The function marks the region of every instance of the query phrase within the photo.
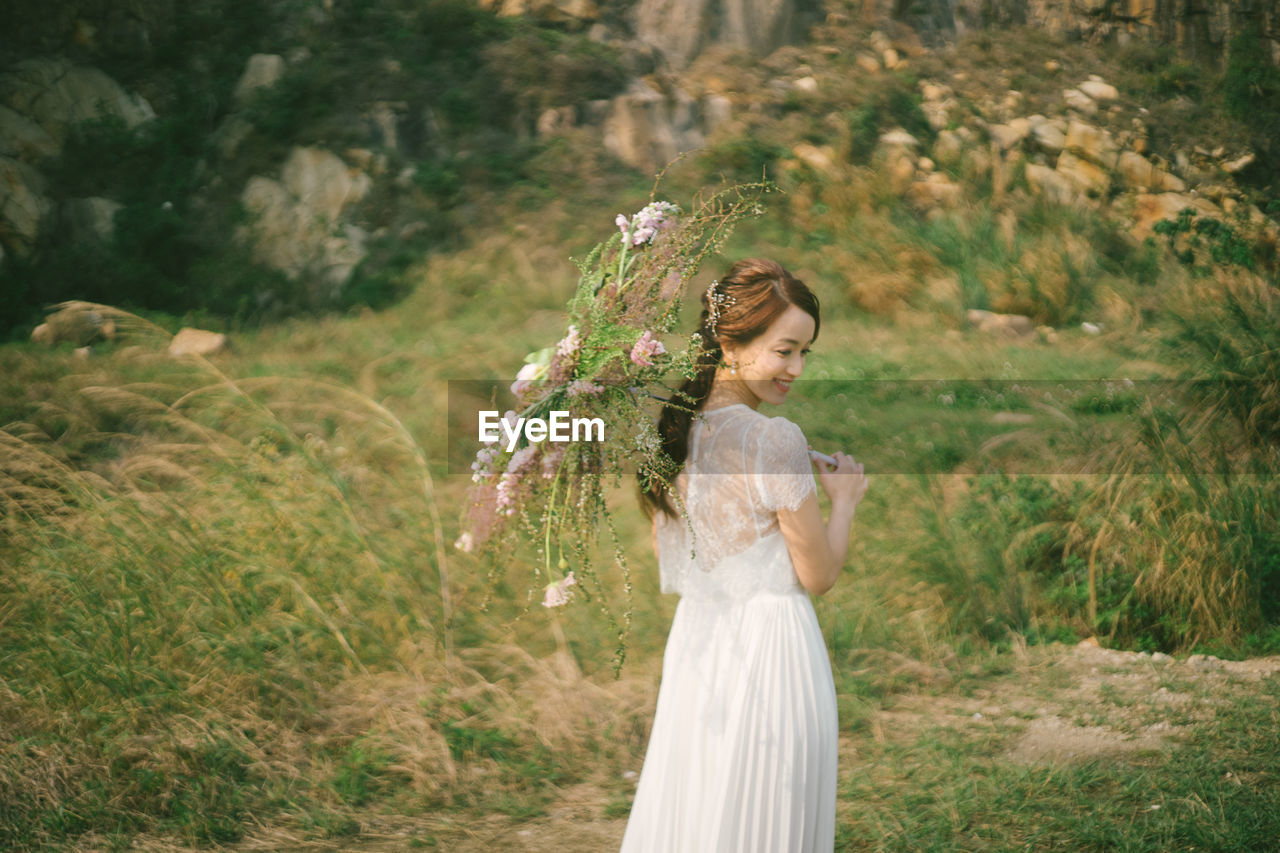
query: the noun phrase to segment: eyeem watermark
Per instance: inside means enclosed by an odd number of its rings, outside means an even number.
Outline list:
[[[529,443],[548,441],[559,443],[585,441],[604,442],[604,421],[600,418],[572,418],[569,411],[561,410],[552,410],[547,418],[531,417],[518,417],[513,421],[503,418],[497,410],[481,410],[479,414],[478,438],[481,443],[490,444],[506,438],[506,451],[513,452],[522,434]]]

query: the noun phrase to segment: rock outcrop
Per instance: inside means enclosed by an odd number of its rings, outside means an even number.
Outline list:
[[[60,58],[32,58],[19,62],[0,77],[0,165],[0,246],[18,258],[27,254],[39,239],[45,221],[59,206],[46,195],[46,182],[36,168],[44,159],[59,155],[70,130],[76,123],[111,117],[119,119],[125,127],[133,128],[155,117],[148,101],[122,87],[99,69],[75,64]],[[71,216],[78,222],[84,221],[77,210]]]
[[[682,153],[701,146],[705,140],[701,106],[688,93],[678,89],[668,96],[646,81],[636,81],[628,92],[613,99],[603,129],[603,139],[606,149],[624,163],[645,172],[656,172]]]
[[[721,45],[746,50],[759,55],[764,55],[801,37],[808,21],[816,16],[820,6],[812,0],[640,0],[634,9],[636,35],[642,41],[658,49],[675,69],[687,66],[706,46]]]
[[[282,272],[293,280],[305,275],[314,283],[313,299],[318,302],[333,301],[365,255],[367,236],[362,229],[341,219],[344,209],[362,199],[371,185],[369,177],[359,170],[350,167],[333,153],[320,148],[300,147],[293,150],[283,166],[279,180],[263,176],[251,177],[242,194],[242,201],[255,220],[240,233],[251,244],[255,261]]]
[[[8,72],[0,76],[0,94],[6,105],[44,130],[60,149],[70,127],[77,123],[107,117],[118,117],[126,127],[132,128],[154,118],[155,114],[148,102],[139,95],[127,91],[98,68],[77,65],[61,58],[34,58],[19,62]]]

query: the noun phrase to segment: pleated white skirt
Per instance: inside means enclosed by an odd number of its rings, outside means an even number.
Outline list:
[[[623,853],[831,853],[834,844],[838,728],[835,689],[825,643],[808,595],[800,588],[785,593],[761,592],[745,599],[705,600],[682,598],[677,607],[666,650],[654,724],[622,847]]]

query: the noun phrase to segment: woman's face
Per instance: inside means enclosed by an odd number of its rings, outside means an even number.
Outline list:
[[[812,317],[801,308],[791,304],[768,328],[763,334],[741,347],[726,343],[723,348],[726,362],[737,365],[737,374],[726,377],[731,381],[737,380],[735,390],[751,408],[758,408],[760,401],[778,405],[785,402],[791,383],[802,374],[807,356],[815,335],[815,323]]]

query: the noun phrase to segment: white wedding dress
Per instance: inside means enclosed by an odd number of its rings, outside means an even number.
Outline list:
[[[688,458],[676,485],[689,517],[675,520],[658,513],[655,532],[662,590],[681,594],[666,648],[654,724],[622,846],[623,853],[830,853],[834,846],[838,727],[834,683],[824,639],[808,594],[800,585],[777,520],[778,509],[795,509],[816,490],[803,433],[785,418],[770,418],[740,404],[705,412],[691,427]]]

